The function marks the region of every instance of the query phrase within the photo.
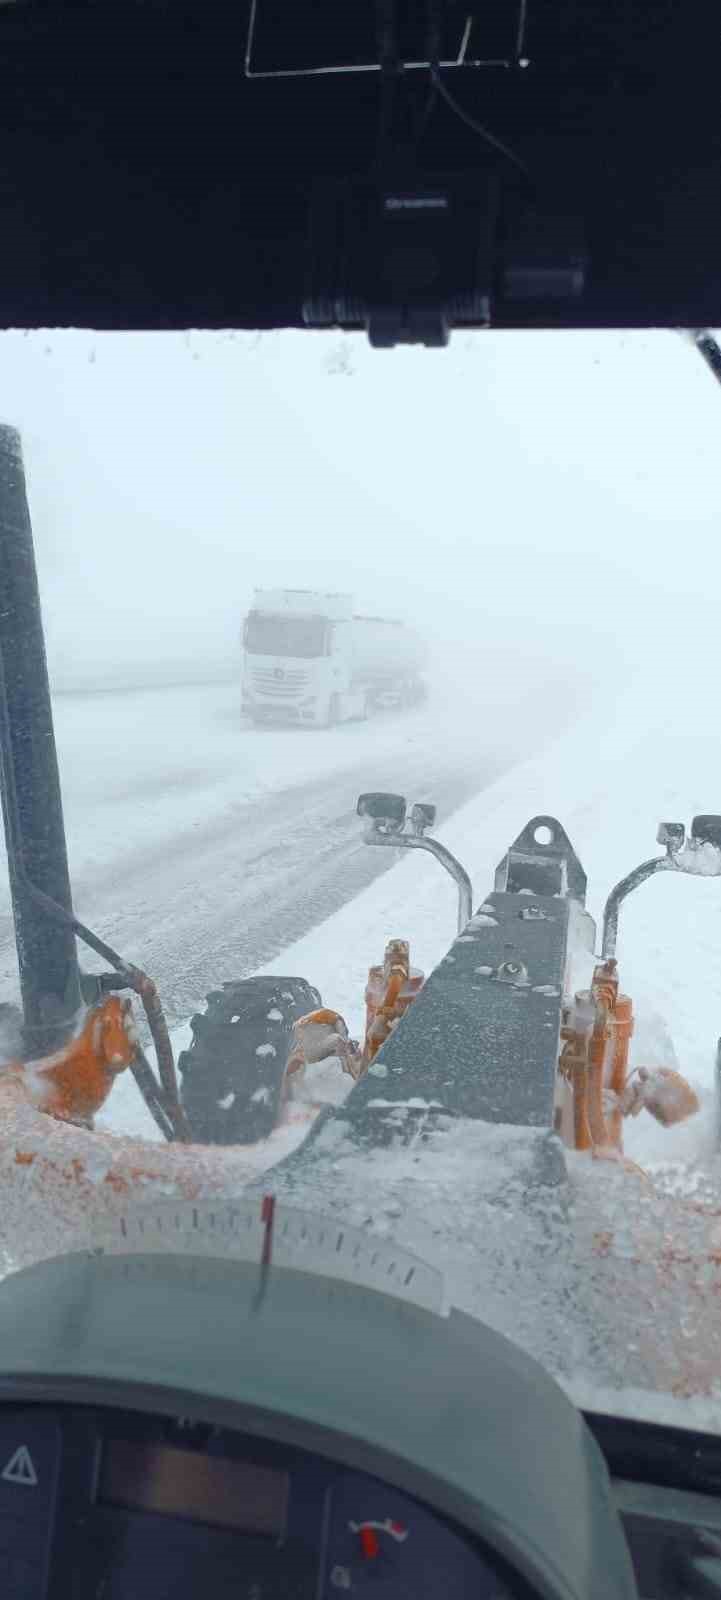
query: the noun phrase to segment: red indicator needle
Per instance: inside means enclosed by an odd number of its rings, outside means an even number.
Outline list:
[[[376,1533],[371,1527],[362,1527],[359,1531],[362,1551],[364,1558],[369,1559],[375,1558],[379,1553],[379,1541]]]

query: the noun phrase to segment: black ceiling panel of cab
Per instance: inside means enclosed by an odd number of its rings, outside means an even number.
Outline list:
[[[0,4],[0,326],[79,325],[99,327],[300,326],[304,294],[309,196],[316,177],[366,175],[376,153],[379,104],[378,46],[369,1],[254,0],[89,0]],[[721,103],[717,83],[717,9],[713,0],[656,0],[652,8],[638,0],[448,0],[440,12],[439,59],[484,63],[441,71],[460,106],[500,139],[531,169],[537,208],[582,217],[591,259],[587,292],[580,306],[561,305],[544,324],[717,326],[721,321]],[[490,166],[498,167],[504,194],[518,187],[518,173],[432,89],[423,68],[404,72],[402,88],[420,171],[463,172],[483,183]],[[398,6],[397,50],[408,63],[427,60],[426,8],[406,1]],[[525,311],[507,321],[534,321]]]

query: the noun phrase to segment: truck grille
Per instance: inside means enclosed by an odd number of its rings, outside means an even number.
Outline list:
[[[254,668],[252,675],[253,686],[264,694],[286,699],[300,696],[307,687],[308,675],[302,668]]]

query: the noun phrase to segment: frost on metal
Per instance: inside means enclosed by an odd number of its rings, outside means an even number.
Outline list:
[[[673,859],[675,863],[681,870],[697,876],[718,876],[720,868],[718,847],[707,841],[688,840],[683,849],[674,853]]]
[[[537,1130],[446,1118],[443,1127],[425,1127],[409,1142],[374,1151],[354,1146],[348,1124],[338,1120],[322,1126],[309,1151],[275,1174],[274,1191],[300,1205],[311,1203],[415,1251],[444,1272],[447,1301],[496,1328],[541,1362],[574,1397],[586,1384],[606,1394],[631,1387],[647,1392],[649,1413],[654,1415],[653,1396],[713,1395],[721,1381],[716,1306],[720,1282],[721,1218],[709,1215],[718,1206],[719,1172],[714,1164],[681,1206],[676,1185],[659,1173],[651,1184],[623,1166],[572,1155],[566,1163],[554,1135]],[[411,1102],[387,1109],[403,1116]]]
[[[11,425],[0,422],[0,470],[7,471],[7,464],[22,474],[23,468],[22,441],[19,431]]]
[[[402,1111],[407,1108],[423,1110],[429,1110],[434,1108],[443,1109],[441,1101],[430,1101],[417,1097],[411,1097],[405,1100],[388,1100],[380,1098],[375,1098],[368,1101],[368,1108],[388,1108],[394,1111]]]

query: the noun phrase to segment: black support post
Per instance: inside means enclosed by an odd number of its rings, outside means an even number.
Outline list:
[[[27,1051],[31,1055],[58,1048],[68,1038],[81,1002],[76,946],[73,931],[50,919],[29,893],[29,883],[71,912],[72,906],[61,796],[39,594],[20,438],[16,429],[0,424],[0,769],[3,810]]]

